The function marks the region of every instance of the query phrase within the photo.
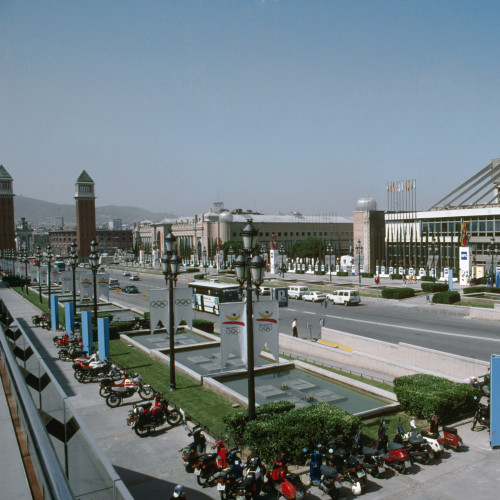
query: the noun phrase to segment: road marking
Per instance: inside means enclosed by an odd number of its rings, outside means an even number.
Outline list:
[[[303,314],[307,314],[316,315],[316,314],[315,312],[303,311]]]
[[[392,328],[396,328],[405,330],[409,330],[442,335],[447,336],[458,337],[465,338],[473,340],[483,340],[487,341],[500,342],[500,338],[494,338],[474,336],[467,335],[463,334],[442,332],[435,330],[423,329],[414,327],[402,326],[370,321],[331,315],[325,315],[330,318],[369,324],[374,325],[384,326]]]
[[[318,343],[324,344],[329,346],[338,348],[346,350],[350,352],[351,352],[354,350],[345,346],[327,341],[320,339],[318,339]]]

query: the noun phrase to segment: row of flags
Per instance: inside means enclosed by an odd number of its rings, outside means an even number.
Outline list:
[[[412,190],[416,188],[416,181],[414,180],[403,180],[405,181],[400,181],[392,182],[388,183],[387,187],[387,191],[390,192],[399,192],[408,191]]]

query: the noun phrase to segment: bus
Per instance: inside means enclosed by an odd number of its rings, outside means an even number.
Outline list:
[[[194,298],[193,308],[199,311],[206,312],[219,315],[219,304],[227,302],[240,302],[242,298],[239,284],[222,283],[218,280],[210,280],[208,281],[194,281],[188,284],[193,290]]]
[[[56,270],[59,271],[65,271],[65,262],[63,261],[55,261],[53,265]]]

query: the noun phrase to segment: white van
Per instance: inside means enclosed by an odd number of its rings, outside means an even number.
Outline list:
[[[362,302],[358,291],[356,290],[336,290],[326,296],[334,305],[336,304],[348,306],[349,305],[358,305]]]
[[[109,288],[112,289],[119,288],[120,286],[119,280],[114,278],[110,278],[109,281]]]
[[[310,289],[308,287],[304,286],[289,286],[288,289],[288,297],[290,298],[301,299],[303,295],[310,293]]]

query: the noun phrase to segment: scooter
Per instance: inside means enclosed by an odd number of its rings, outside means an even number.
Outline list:
[[[373,449],[379,452],[382,452],[381,457],[385,465],[400,473],[404,474],[408,473],[412,465],[408,452],[405,448],[404,445],[393,442],[389,442],[386,433],[386,425],[384,420],[380,422],[378,433],[378,438]]]
[[[201,433],[206,429],[206,426],[201,426],[197,425],[192,430],[188,432],[188,437],[193,437],[193,441],[178,452],[181,452],[186,472],[190,473],[194,472],[194,466],[198,461],[200,456],[206,453],[206,445],[207,441],[205,435]]]
[[[142,384],[142,376],[136,372],[133,378],[125,378],[121,383],[114,386],[109,386],[110,391],[106,398],[106,405],[112,408],[116,408],[122,403],[123,399],[133,396],[137,392],[142,399],[145,400],[152,399],[154,395],[154,391],[149,384],[145,385]]]
[[[443,435],[441,438],[439,431],[438,419],[437,415],[434,415],[431,421],[429,431],[420,431],[423,437],[437,440],[441,445],[448,448],[452,448],[458,452],[463,444],[462,438],[458,434],[457,428],[444,426],[442,427]]]
[[[338,473],[337,468],[321,464],[325,455],[320,451],[321,445],[318,445],[318,449],[312,452],[309,459],[306,463],[310,462],[310,483],[318,487],[322,491],[330,496],[332,500],[338,499],[338,491],[342,486],[343,477]],[[305,453],[308,450],[304,449]]]
[[[288,500],[300,499],[300,500],[304,498],[307,486],[302,483],[299,475],[291,473],[288,471],[286,455],[284,453],[280,453],[275,456],[275,462],[272,469],[266,474],[267,481],[269,486],[276,490]]]
[[[225,445],[226,439],[216,443],[216,453],[201,455],[198,460],[198,462],[195,466],[194,473],[196,475],[198,484],[203,487],[210,485],[217,481],[221,484],[221,479],[226,486],[224,490],[218,489],[221,493],[223,491],[230,492],[235,486],[235,481],[238,482],[243,478],[243,470],[245,465],[240,456],[239,457],[240,450],[236,448],[228,451]],[[227,473],[222,474],[223,470]],[[229,483],[226,481],[229,479]]]
[[[433,458],[440,459],[442,455],[444,449],[442,445],[437,438],[434,438],[429,434],[425,431],[420,432],[417,430],[415,420],[410,420],[410,431],[405,435],[404,439],[409,441],[410,437],[414,439],[420,437],[424,439],[428,444],[431,448],[433,453]]]
[[[248,499],[255,499],[259,497],[262,490],[266,472],[266,468],[258,456],[254,456],[249,461],[243,473],[243,484],[245,497]],[[238,496],[241,496],[241,492],[238,491]]]
[[[361,446],[361,425],[353,440],[353,444],[352,451],[358,458],[363,465],[366,471],[373,477],[378,477],[385,472],[385,467],[381,452],[365,446]]]
[[[478,423],[485,427],[490,427],[490,401],[488,397],[482,396],[479,401],[477,409],[475,413],[471,430],[474,430]],[[477,396],[473,397],[477,400]]]
[[[421,437],[408,434],[410,433],[405,434],[401,423],[399,422],[394,440],[395,443],[404,445],[409,455],[412,462],[418,461],[424,464],[428,464],[434,458],[434,454],[429,444]]]

